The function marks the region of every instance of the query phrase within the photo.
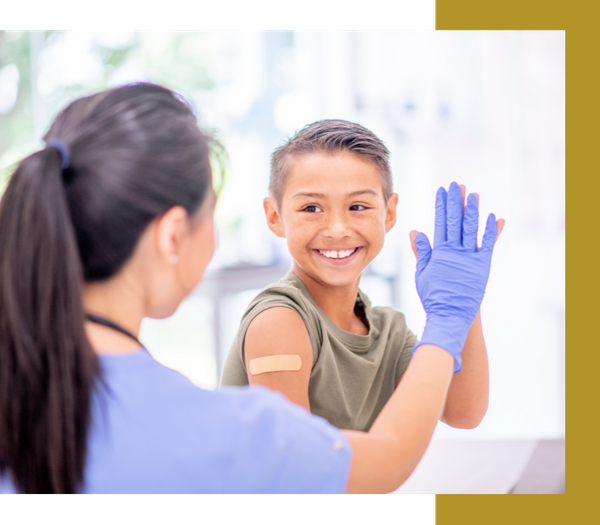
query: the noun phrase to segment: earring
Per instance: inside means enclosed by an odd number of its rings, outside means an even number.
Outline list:
[[[176,265],[178,262],[178,256],[176,254],[172,254],[169,259],[169,261],[172,265]]]

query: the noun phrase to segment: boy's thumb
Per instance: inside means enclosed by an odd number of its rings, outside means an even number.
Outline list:
[[[414,230],[411,230],[409,234],[410,241],[412,250],[415,256],[416,259],[417,257],[416,237],[417,236],[419,232]]]

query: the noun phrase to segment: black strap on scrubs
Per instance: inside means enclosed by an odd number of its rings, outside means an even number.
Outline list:
[[[124,328],[117,324],[105,318],[95,314],[86,313],[86,319],[92,322],[105,326],[121,333],[129,337],[134,340],[142,347],[144,346],[133,334]]]

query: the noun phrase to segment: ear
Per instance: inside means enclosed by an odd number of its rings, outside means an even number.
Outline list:
[[[275,202],[271,197],[266,197],[263,202],[267,222],[269,229],[279,237],[285,238],[285,232],[281,218]]]
[[[187,212],[182,206],[175,206],[158,218],[156,224],[155,243],[156,249],[159,255],[169,261],[173,255],[178,255],[179,248],[186,231],[189,226]]]
[[[385,230],[387,234],[395,224],[396,220],[396,209],[398,201],[398,195],[394,193],[389,197],[388,201],[385,220]]]

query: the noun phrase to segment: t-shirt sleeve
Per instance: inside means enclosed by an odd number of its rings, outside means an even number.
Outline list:
[[[347,485],[352,456],[352,449],[344,434],[325,420],[288,401],[281,395],[258,386],[249,387],[248,404],[241,413],[238,443],[231,466],[232,485],[239,493],[295,493],[299,494],[328,493],[344,493]]]
[[[317,359],[320,346],[318,330],[309,328],[315,324],[311,319],[309,312],[290,296],[282,293],[277,293],[277,289],[267,289],[257,296],[247,310],[242,319],[226,360],[221,381],[221,386],[240,386],[247,385],[248,381],[244,355],[244,345],[245,335],[252,320],[262,312],[268,309],[278,307],[284,307],[292,309],[300,315],[307,328],[313,351],[313,366]]]

